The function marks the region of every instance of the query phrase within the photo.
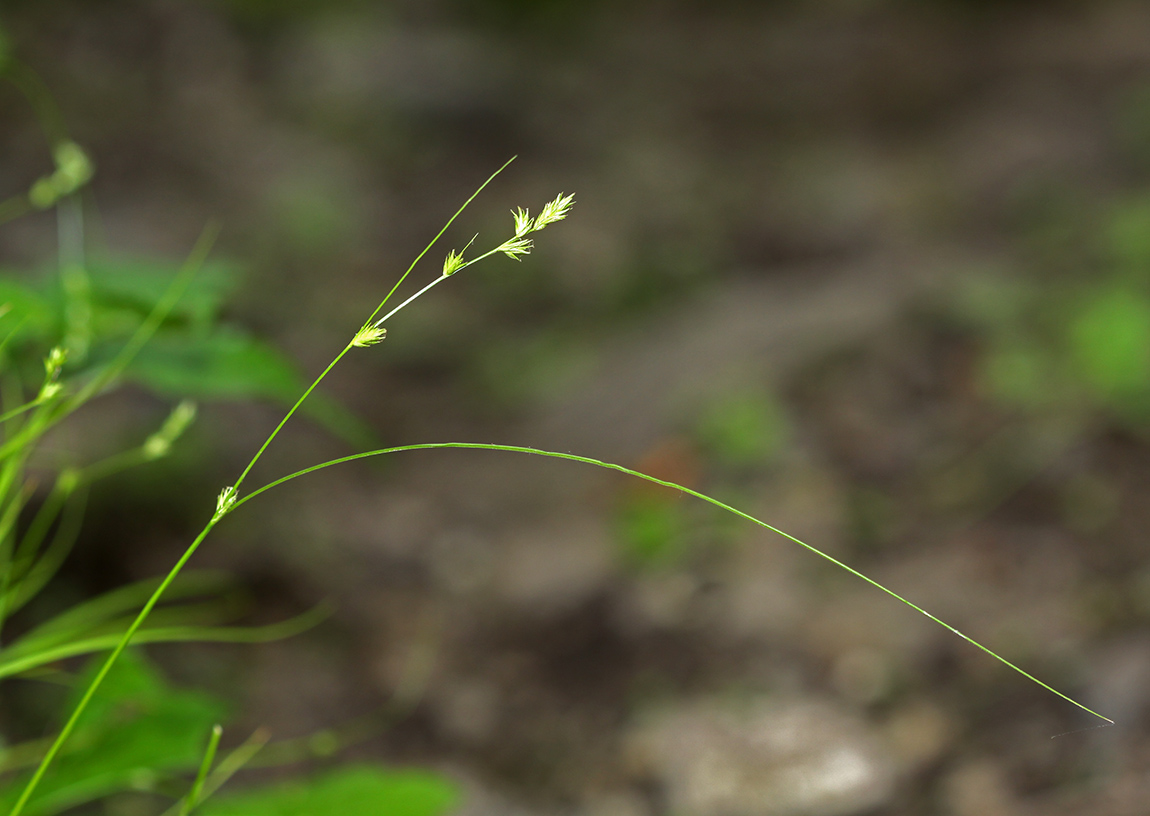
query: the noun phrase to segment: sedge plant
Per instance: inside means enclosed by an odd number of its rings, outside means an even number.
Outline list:
[[[79,536],[90,488],[104,478],[166,458],[196,417],[196,402],[181,398],[155,430],[126,448],[86,463],[74,461],[76,453],[52,449],[50,433],[96,398],[129,379],[160,395],[181,397],[264,396],[282,400],[286,384],[294,401],[303,382],[274,350],[216,321],[217,309],[233,276],[225,266],[205,263],[218,228],[210,224],[175,277],[152,262],[88,257],[81,197],[96,168],[84,149],[70,138],[49,93],[36,74],[8,51],[0,28],[0,77],[22,94],[34,110],[49,145],[52,169],[20,193],[0,202],[0,223],[37,211],[56,216],[59,261],[55,276],[0,275],[0,683],[19,678],[84,690],[92,665],[76,679],[61,663],[113,650],[160,581],[139,581],[58,610],[55,602],[33,603],[58,574]],[[201,759],[201,740],[225,714],[225,705],[206,694],[175,689],[135,653],[103,677],[103,691],[62,756],[51,781],[18,807],[49,815],[126,789],[169,794]],[[235,592],[226,574],[188,571],[168,584],[161,604],[135,632],[134,643],[205,641],[249,643],[290,636],[312,626],[327,614],[324,605],[292,620],[259,628],[220,625],[236,615]],[[0,737],[0,813],[10,812],[25,787],[24,780],[42,761],[51,740],[8,741]],[[259,752],[269,738],[261,731],[200,776],[175,810],[194,807]],[[328,403],[319,418],[338,434],[346,419]],[[303,756],[295,745],[279,743],[272,752],[284,763]],[[182,359],[200,362],[180,369],[171,362]],[[34,712],[16,706],[17,719]]]
[[[419,254],[339,352],[292,405],[232,483],[220,491],[201,531],[197,534],[165,577],[159,581],[93,676],[58,734],[51,742],[8,816],[19,816],[111,670],[131,643],[144,640],[147,620],[206,538],[227,515],[276,486],[326,468],[360,459],[408,451],[439,449],[461,449],[516,453],[555,458],[610,469],[681,492],[779,534],[912,608],[1053,694],[1109,724],[1114,722],[1047,684],[903,596],[812,545],[802,541],[753,516],[688,487],[642,473],[624,466],[572,454],[512,445],[460,442],[424,443],[372,450],[316,464],[275,480],[247,493],[242,492],[249,474],[285,426],[340,361],[356,349],[368,349],[385,341],[390,321],[407,306],[459,272],[489,257],[503,255],[516,260],[532,251],[534,234],[567,217],[574,203],[573,196],[560,194],[533,216],[526,209],[513,210],[513,234],[509,239],[469,259],[466,255],[476,238],[461,250],[449,250],[438,275],[413,294],[389,309],[393,297],[417,265],[473,200],[508,166],[508,162],[480,185]],[[200,772],[180,811],[185,814],[202,799],[218,737],[213,735]],[[50,423],[56,414],[39,406],[26,409],[34,413],[28,423]],[[111,369],[104,382],[93,381],[79,396],[97,392],[117,371]],[[195,251],[187,269],[194,269],[207,250],[207,239]],[[51,361],[43,392],[53,390],[56,372]],[[170,291],[175,299],[186,282],[178,279]]]

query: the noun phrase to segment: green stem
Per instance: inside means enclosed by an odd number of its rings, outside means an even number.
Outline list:
[[[134,467],[153,461],[157,457],[150,456],[142,445],[134,448],[111,455],[103,459],[88,465],[78,472],[78,483],[87,485]]]
[[[1113,725],[1113,720],[1098,713],[1050,686],[926,610],[825,552],[759,519],[709,496],[682,485],[645,474],[620,465],[574,454],[548,451],[529,447],[480,443],[449,443],[415,444],[371,451],[344,457],[310,467],[273,481],[235,502],[236,507],[272,488],[296,478],[334,465],[379,455],[408,451],[446,448],[488,450],[521,453],[578,462],[616,471],[682,492],[763,527],[799,545],[898,600],[999,661],[1011,669],[1080,709]]]
[[[258,729],[251,737],[222,760],[213,772],[207,777],[199,795],[201,801],[207,798],[226,782],[237,772],[250,762],[253,757],[268,743],[269,735],[264,729]],[[178,802],[162,814],[162,816],[183,816],[183,802]]]
[[[187,816],[199,801],[205,781],[213,763],[220,739],[222,735],[222,726],[218,724],[213,727],[210,735],[208,745],[196,778],[181,808],[180,816]]]
[[[266,439],[248,463],[232,486],[236,491],[266,450],[289,420],[313,391],[317,388],[327,375],[354,346],[349,342],[310,385],[289,410]]]
[[[56,404],[46,402],[45,407],[55,407],[54,411],[39,424],[30,421],[0,446],[0,460],[5,459],[17,450],[31,446],[43,433],[96,395],[125,369],[158,329],[179,300],[205,260],[220,228],[213,222],[206,226],[185,263],[160,300],[111,363],[85,385],[77,394]],[[5,495],[0,484],[0,499]]]
[[[3,423],[27,411],[37,407],[44,402],[43,397],[38,397],[33,400],[0,415],[0,423]]]
[[[473,200],[505,169],[518,157],[513,155],[509,160],[480,185],[475,191],[451,217],[423,250],[416,257],[411,264],[365,322],[365,325],[372,322],[418,263],[442,236],[451,225]]]
[[[54,759],[70,735],[100,686],[113,666],[160,599],[163,593],[179,574],[215,525],[216,520],[212,519],[192,542],[153,593],[112,651],[90,683],[60,732],[52,743],[10,812],[9,816],[19,816]]]
[[[19,816],[36,788],[110,670],[164,593],[223,515],[232,508],[225,507],[222,512],[218,510],[196,537],[150,597],[93,679],[21,794],[8,816]],[[109,367],[99,376],[93,379],[57,416],[62,416],[97,393],[121,371],[157,330],[163,318],[174,305],[202,261],[215,237],[215,230],[210,228],[205,231],[169,292]],[[350,341],[300,397],[260,447],[231,487],[233,495],[289,419],[335,366],[354,347]],[[365,322],[369,324],[382,309],[403,281],[454,221],[488,184],[514,160],[514,156],[479,186],[420,253]],[[0,457],[4,454],[5,446],[0,446]]]
[[[237,491],[252,469],[289,420],[320,383],[325,379],[328,374],[354,346],[354,340],[346,345],[311,384],[280,421],[245,467],[232,486],[233,490]],[[407,269],[364,323],[365,327],[372,322],[417,264],[421,260],[464,210],[494,178],[498,176],[516,157],[513,157],[484,181],[445,224],[435,236],[415,258]],[[440,276],[390,312],[384,319],[388,319],[419,296],[444,279]]]
[[[210,222],[204,229],[182,267],[160,300],[111,363],[92,379],[71,399],[67,401],[60,411],[60,415],[67,415],[97,394],[123,372],[139,352],[151,339],[178,302],[206,259],[220,231],[219,223]]]
[[[441,275],[433,280],[408,298],[374,323],[375,326],[380,326],[408,305],[426,293],[431,289],[449,278],[450,276]]]

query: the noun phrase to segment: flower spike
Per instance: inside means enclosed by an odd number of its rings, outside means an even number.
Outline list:
[[[367,347],[381,342],[386,336],[386,329],[376,325],[369,324],[363,326],[356,334],[352,341],[352,346],[359,347]]]
[[[534,220],[533,231],[541,230],[550,224],[562,220],[566,217],[574,203],[574,194],[565,196],[561,193],[557,198],[546,204],[540,213]]]

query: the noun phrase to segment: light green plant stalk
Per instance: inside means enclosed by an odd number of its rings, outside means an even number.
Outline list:
[[[267,484],[235,502],[234,507],[238,507],[266,491],[299,477],[335,465],[376,456],[407,451],[438,449],[464,449],[512,452],[559,459],[587,464],[615,471],[684,493],[758,525],[799,545],[900,601],[1045,689],[1111,725],[1114,721],[1094,711],[1035,677],[984,645],[887,587],[821,550],[753,516],[705,494],[679,484],[665,480],[616,464],[578,455],[520,446],[483,443],[448,442],[444,443],[423,443],[376,450],[343,457],[306,468]]]
[[[270,736],[266,730],[259,728],[252,736],[223,759],[210,774],[203,778],[197,778],[198,790],[190,791],[188,797],[179,801],[161,815],[163,816],[186,816],[200,802],[206,799],[241,769],[250,763],[252,759],[268,742]],[[195,793],[195,800],[191,805],[187,804]]]
[[[196,778],[180,809],[180,816],[187,816],[199,801],[207,776],[211,769],[222,733],[222,726],[218,724],[212,728],[207,747]]]
[[[524,236],[564,218],[574,199],[561,196],[546,206],[539,216],[524,229],[520,216],[516,214],[516,236],[469,262],[453,262],[453,268],[446,267],[439,278],[377,320],[390,299],[418,263],[471,202],[513,161],[514,156],[478,187],[419,254],[352,338],[303,393],[259,448],[233,484],[220,491],[212,516],[148,599],[96,673],[15,803],[9,816],[19,816],[114,664],[135,636],[163,595],[217,523],[231,510],[243,481],[292,416],[338,363],[353,348],[372,345],[385,339],[386,329],[381,325],[408,305],[417,297],[462,268],[498,252],[514,257],[530,252],[530,240]],[[150,316],[111,365],[70,400],[65,400],[65,408],[83,403],[112,381],[154,333],[201,263],[216,232],[212,228],[206,232],[165,297]],[[12,451],[21,451],[43,431],[39,427],[33,435],[23,429],[0,447],[0,458]],[[43,424],[48,424],[52,415],[37,413],[35,417],[44,416]]]
[[[618,465],[580,456],[516,446],[475,443],[426,443],[369,451],[315,465],[269,483],[240,499],[239,490],[246,477],[300,406],[351,349],[372,346],[386,339],[386,322],[419,297],[463,269],[493,255],[503,254],[516,261],[534,248],[530,235],[566,217],[573,204],[573,196],[560,195],[544,206],[534,219],[525,209],[513,210],[515,232],[513,237],[468,261],[463,257],[475,238],[460,251],[450,250],[438,277],[382,316],[378,316],[413,269],[476,196],[510,163],[510,159],[474,192],[416,258],[352,338],[303,393],[255,453],[233,484],[220,492],[211,518],[149,597],[94,676],[56,738],[52,742],[8,816],[19,816],[43,777],[117,659],[137,635],[158,602],[212,530],[229,512],[273,487],[312,472],[344,462],[401,451],[456,448],[508,451],[563,459],[614,470],[686,493],[777,533],[798,544],[901,601],[1044,688],[1085,711],[1113,725],[1110,720],[1041,681],[917,605],[824,552],[756,518],[695,490]],[[194,806],[195,795],[187,801]]]

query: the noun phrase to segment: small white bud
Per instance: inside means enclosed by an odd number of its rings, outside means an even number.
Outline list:
[[[44,360],[45,379],[37,398],[38,402],[50,399],[60,393],[64,386],[57,381],[62,367],[67,359],[67,352],[62,346],[53,348]]]

